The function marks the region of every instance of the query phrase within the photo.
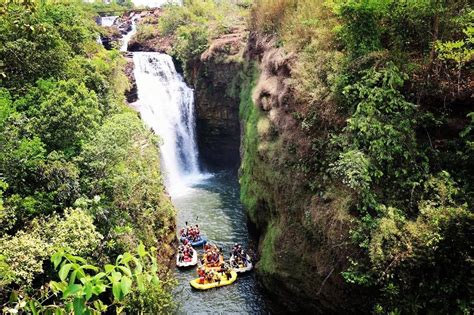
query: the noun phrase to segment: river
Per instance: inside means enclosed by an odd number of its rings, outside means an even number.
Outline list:
[[[196,144],[195,126],[194,91],[186,85],[181,75],[177,72],[170,56],[153,52],[133,52],[134,72],[138,93],[138,101],[133,106],[138,109],[143,120],[161,139],[160,147],[162,168],[166,185],[177,211],[177,221],[178,229],[186,223],[199,224],[203,235],[210,241],[222,248],[226,258],[230,256],[229,252],[234,243],[240,243],[248,248],[250,242],[245,212],[239,200],[239,186],[236,172],[223,171],[212,174],[202,172],[199,166],[199,156]],[[268,313],[264,297],[253,272],[239,276],[236,282],[231,285],[202,292],[191,289],[189,281],[197,277],[196,268],[185,270],[175,269],[175,276],[178,282],[174,292],[175,301],[178,305],[178,314],[202,314],[207,313],[220,314],[239,313],[264,314]],[[121,50],[126,50],[127,42],[136,30],[134,25],[131,33],[126,36]],[[202,254],[202,248],[197,251]]]
[[[182,226],[187,222],[191,224],[196,222],[200,225],[202,232],[211,241],[223,250],[226,257],[230,256],[229,252],[234,243],[238,242],[247,247],[249,243],[249,236],[246,224],[246,216],[239,199],[239,185],[235,173],[222,171],[215,174],[210,178],[196,185],[185,194],[172,199],[178,210],[177,221],[178,226]],[[176,301],[179,305],[179,314],[199,314],[208,313],[219,314],[240,313],[263,314],[267,313],[266,302],[257,282],[253,272],[239,276],[236,282],[232,285],[201,292],[192,289],[188,281],[196,277],[196,272],[193,268],[188,270],[176,270],[175,275],[178,281],[178,285],[175,291]]]

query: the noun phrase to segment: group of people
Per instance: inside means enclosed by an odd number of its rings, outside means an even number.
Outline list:
[[[236,265],[240,265],[247,266],[248,261],[247,258],[247,254],[240,244],[235,243],[231,251],[231,254],[234,258],[234,262]]]
[[[193,249],[190,243],[187,239],[184,239],[182,244],[178,247],[178,253],[179,261],[182,262],[188,262],[192,261],[193,255]]]
[[[231,277],[231,269],[229,265],[224,262],[220,264],[220,268],[219,270],[207,269],[203,266],[198,266],[197,271],[199,277],[199,281],[201,284],[208,283],[219,282],[222,280],[221,276],[225,276],[228,281]]]
[[[221,281],[229,281],[232,277],[232,272],[237,268],[247,267],[249,262],[247,253],[246,252],[241,245],[236,243],[231,250],[231,254],[233,258],[229,262],[225,262],[221,249],[214,244],[204,244],[204,254],[200,262],[201,263],[197,270],[199,278],[195,280],[200,284],[214,283],[221,284]],[[182,244],[178,247],[178,258],[179,262],[184,263],[191,262],[193,259],[194,250],[192,244],[200,241],[201,237],[199,226],[197,224],[193,226],[186,222],[186,226],[180,229],[180,235]]]
[[[197,224],[193,227],[194,226],[189,226],[186,221],[186,227],[181,229],[180,232],[180,236],[184,238],[193,242],[199,241],[201,238],[200,230],[198,224]]]
[[[221,253],[219,249],[216,245],[206,244],[204,247],[205,255],[204,253],[202,264],[204,264],[208,267],[219,267],[220,265],[220,261]]]

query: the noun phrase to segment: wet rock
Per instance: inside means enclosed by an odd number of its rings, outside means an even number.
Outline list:
[[[129,80],[130,84],[130,85],[129,89],[125,92],[126,99],[129,104],[136,102],[138,99],[138,93],[137,86],[134,74],[134,65],[131,53],[126,56],[127,63],[125,66],[125,74]]]

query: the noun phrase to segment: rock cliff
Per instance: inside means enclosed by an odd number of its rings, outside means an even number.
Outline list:
[[[241,198],[248,212],[250,220],[255,224],[259,232],[259,247],[260,259],[256,266],[257,273],[264,286],[289,312],[333,313],[355,313],[368,311],[367,301],[361,298],[361,292],[343,280],[341,273],[348,266],[347,256],[355,252],[349,241],[349,231],[352,226],[350,212],[352,204],[351,193],[340,186],[329,187],[323,195],[313,194],[306,175],[305,164],[306,159],[319,159],[310,153],[313,145],[295,114],[303,110],[295,98],[291,82],[295,56],[286,52],[270,39],[250,35],[245,55],[240,109],[243,129],[242,144],[242,162],[240,170]],[[321,133],[319,141],[325,141],[326,134]]]
[[[241,79],[240,74],[243,63],[242,55],[245,44],[246,32],[240,29],[236,29],[231,33],[223,36],[213,41],[208,49],[197,59],[188,62],[186,77],[195,90],[195,99],[197,123],[197,134],[200,157],[204,165],[208,169],[232,168],[237,169],[239,164],[240,129],[239,116],[239,90]]]

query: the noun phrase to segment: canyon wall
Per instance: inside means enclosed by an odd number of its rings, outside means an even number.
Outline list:
[[[355,250],[348,242],[351,219],[349,212],[352,205],[352,193],[340,186],[328,187],[324,194],[315,194],[310,187],[305,168],[309,159],[323,158],[311,155],[312,143],[295,114],[301,110],[300,103],[296,102],[291,85],[291,74],[295,56],[286,52],[269,39],[251,35],[245,54],[246,65],[243,78],[240,109],[243,129],[242,150],[242,162],[240,172],[241,198],[248,212],[250,220],[255,224],[259,232],[259,249],[260,259],[256,267],[259,278],[266,289],[290,312],[335,313],[355,313],[367,310],[368,301],[361,298],[363,292],[344,281],[340,273],[348,266],[347,257]],[[325,134],[321,133],[320,140],[324,141]]]
[[[243,64],[242,54],[244,46],[245,33],[236,29],[235,32],[223,36],[213,41],[210,46],[199,58],[189,61],[186,68],[186,78],[195,90],[195,100],[197,123],[197,135],[200,158],[204,167],[209,170],[227,168],[238,169],[240,158],[239,152],[240,140],[239,105],[239,89],[241,81],[241,71]]]

